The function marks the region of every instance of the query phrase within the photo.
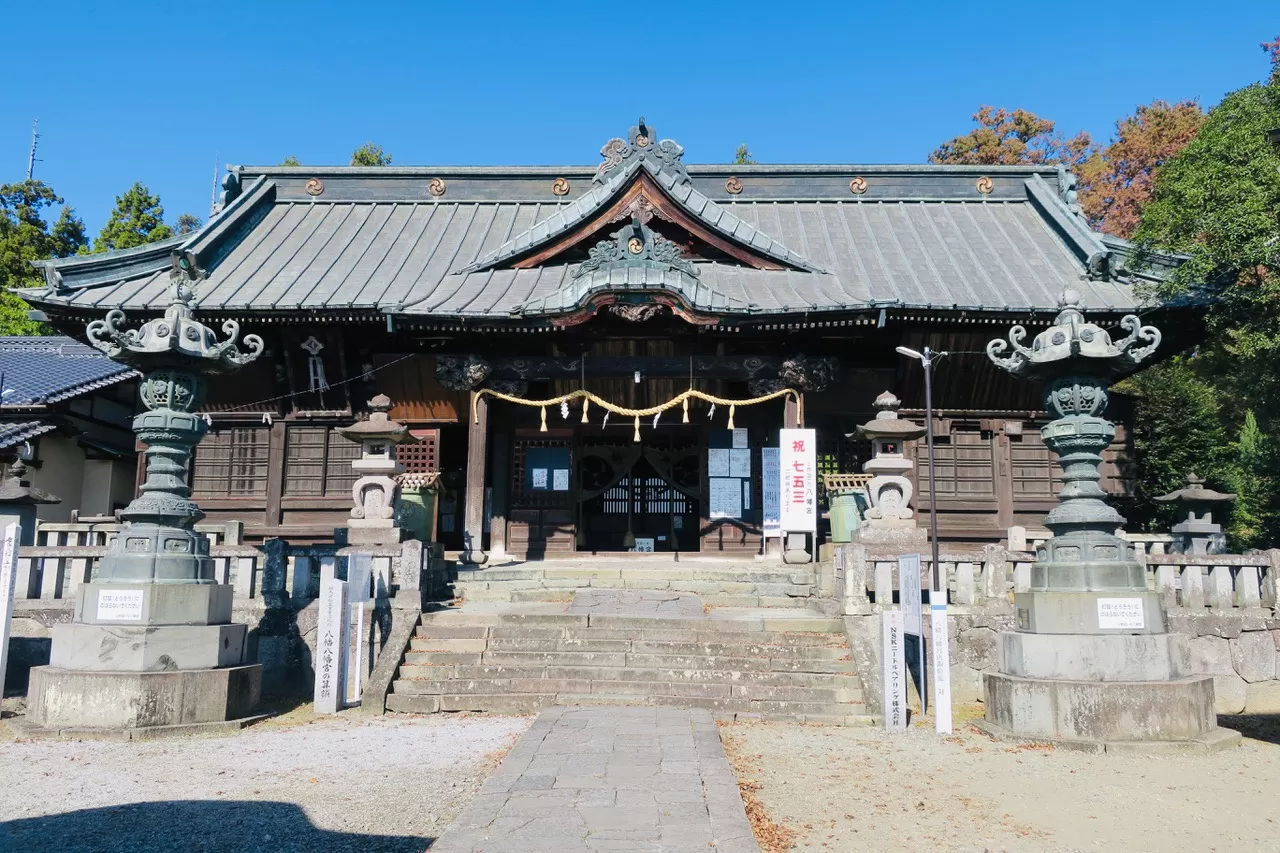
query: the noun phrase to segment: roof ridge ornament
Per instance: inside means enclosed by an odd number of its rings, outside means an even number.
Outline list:
[[[650,163],[655,173],[664,169],[675,174],[679,183],[689,183],[690,179],[681,160],[685,149],[673,140],[665,139],[658,142],[655,132],[642,115],[636,125],[629,129],[627,140],[612,138],[600,149],[604,160],[599,166],[593,180],[594,185],[604,184],[616,172],[637,161]]]
[[[597,271],[620,267],[634,267],[665,268],[698,277],[700,272],[693,263],[684,257],[679,245],[659,234],[644,224],[638,215],[634,215],[630,223],[592,247],[587,260],[580,264],[573,277],[574,281]]]

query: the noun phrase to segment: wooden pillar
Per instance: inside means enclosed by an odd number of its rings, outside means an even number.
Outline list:
[[[468,438],[463,539],[464,550],[461,556],[462,561],[474,565],[482,565],[488,558],[482,547],[486,453],[488,434],[488,400],[472,391],[470,398],[471,405],[466,415],[468,419]]]
[[[493,440],[494,450],[492,468],[492,487],[489,555],[496,560],[506,559],[506,529],[510,482],[510,436],[508,432],[501,430],[494,433]]]
[[[802,425],[799,418],[800,408],[798,400],[789,395],[785,397],[784,419],[783,428],[789,429],[800,428]]]
[[[268,475],[266,487],[266,505],[264,521],[267,528],[279,527],[283,522],[281,502],[286,472],[286,452],[287,424],[283,419],[271,423],[268,450]]]

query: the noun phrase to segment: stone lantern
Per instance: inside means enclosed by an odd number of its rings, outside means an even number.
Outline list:
[[[33,545],[36,523],[36,509],[37,505],[61,503],[61,498],[32,486],[30,480],[26,478],[27,469],[21,458],[16,458],[7,465],[7,472],[3,480],[0,480],[0,533],[10,523],[18,523],[21,529],[21,538],[20,545]],[[0,673],[1,681],[4,673]]]
[[[197,412],[204,395],[206,374],[232,373],[261,355],[264,343],[254,334],[242,339],[249,352],[238,349],[239,324],[229,319],[221,326],[228,339],[219,342],[213,330],[196,320],[190,307],[191,287],[204,276],[191,253],[174,251],[170,275],[172,295],[163,315],[135,330],[122,328],[126,315],[117,309],[88,325],[88,340],[111,358],[134,367],[144,375],[138,390],[145,410],[134,418],[133,431],[145,448],[146,475],[138,496],[120,513],[125,522],[101,559],[95,581],[78,587],[72,623],[54,627],[50,666],[32,669],[29,693],[29,718],[38,726],[63,729],[92,728],[135,729],[219,722],[247,716],[259,700],[262,667],[245,664],[247,625],[231,623],[232,586],[216,582],[207,537],[193,529],[203,514],[191,498],[187,478],[189,456],[208,428]]]
[[[1187,637],[1166,633],[1166,616],[1159,594],[1148,591],[1144,567],[1136,561],[1131,545],[1115,532],[1125,520],[1109,506],[1099,485],[1101,454],[1115,437],[1115,425],[1103,418],[1111,380],[1143,361],[1160,344],[1160,332],[1129,314],[1118,324],[1128,335],[1114,342],[1106,330],[1084,319],[1078,293],[1068,289],[1059,300],[1060,311],[1051,327],[1035,337],[1031,347],[1022,346],[1025,328],[1015,325],[1007,340],[991,340],[986,351],[994,364],[1016,376],[1044,382],[1044,406],[1054,419],[1040,431],[1047,447],[1058,455],[1064,485],[1045,523],[1055,535],[1037,548],[1029,592],[1014,594],[1018,630],[1001,634],[1000,671],[985,674],[985,727],[993,734],[1104,747],[1118,741],[1134,745],[1175,742],[1210,749],[1238,742],[1239,734],[1216,728],[1212,677],[1190,675]]]
[[[864,522],[853,535],[854,542],[891,545],[907,550],[923,548],[926,542],[926,531],[916,525],[912,504],[914,489],[909,476],[915,465],[905,454],[905,442],[919,438],[927,432],[924,426],[898,417],[901,400],[886,390],[873,403],[879,411],[871,421],[857,427],[857,433],[872,442],[873,456],[863,466],[863,471],[873,476],[867,486],[869,503]]]
[[[1231,493],[1222,493],[1206,488],[1202,479],[1192,472],[1187,478],[1187,485],[1169,494],[1153,498],[1157,501],[1178,503],[1186,511],[1187,517],[1173,527],[1175,553],[1209,555],[1226,553],[1226,540],[1220,524],[1215,523],[1212,515],[1213,507],[1233,502],[1237,496]]]
[[[392,403],[386,395],[378,395],[369,401],[370,417],[337,431],[344,437],[360,445],[362,455],[352,462],[352,468],[359,476],[352,488],[353,508],[350,514],[348,542],[353,545],[378,545],[399,543],[403,536],[396,519],[397,476],[405,471],[396,458],[396,448],[399,444],[416,443],[417,439],[408,433],[408,427],[388,418]]]

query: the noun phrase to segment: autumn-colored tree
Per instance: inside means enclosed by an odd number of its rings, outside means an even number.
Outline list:
[[[1260,45],[1267,54],[1272,65],[1271,74],[1271,82],[1280,82],[1280,34],[1273,41],[1267,42],[1262,42]]]
[[[1104,148],[1095,152],[1078,169],[1080,203],[1091,224],[1101,231],[1125,238],[1132,237],[1140,224],[1142,209],[1151,198],[1156,171],[1189,143],[1204,122],[1205,115],[1196,101],[1183,101],[1173,104],[1158,100],[1148,105],[1139,106],[1134,114],[1117,121],[1115,138]]]
[[[1022,109],[1008,110],[983,105],[973,117],[978,127],[943,144],[929,156],[930,163],[977,165],[1053,164],[1062,163],[1072,166],[1079,166],[1094,152],[1093,144],[1088,134],[1082,131],[1070,140],[1055,132],[1055,123]]]

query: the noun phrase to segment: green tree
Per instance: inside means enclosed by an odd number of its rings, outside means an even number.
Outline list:
[[[179,216],[175,222],[174,230],[177,235],[185,235],[190,234],[199,229],[202,224],[202,220],[193,214],[188,213],[184,213]]]
[[[279,165],[286,167],[297,167],[302,165],[300,161],[296,156],[291,154],[284,158]]]
[[[75,254],[85,243],[84,226],[70,207],[64,206],[52,229],[42,216],[45,209],[65,202],[51,188],[39,181],[0,185],[0,335],[25,335],[42,333],[45,329],[41,325],[27,318],[28,305],[8,290],[12,288],[37,286],[43,282],[39,271],[31,265],[32,261]]]
[[[984,105],[972,116],[978,127],[941,145],[929,157],[930,163],[976,165],[1046,164],[1062,163],[1077,167],[1092,154],[1094,148],[1088,133],[1082,132],[1067,140],[1055,131],[1055,123],[1022,109],[1008,110]]]
[[[1138,107],[1134,114],[1117,121],[1115,137],[1106,147],[1093,153],[1079,168],[1079,200],[1085,214],[1096,229],[1128,239],[1138,228],[1142,210],[1150,199],[1157,170],[1190,142],[1204,121],[1204,113],[1195,101],[1184,101],[1173,104],[1158,100],[1151,104]]]
[[[1230,93],[1210,111],[1195,137],[1157,171],[1152,199],[1145,207],[1135,237],[1142,247],[1186,253],[1189,259],[1178,268],[1162,291],[1166,298],[1198,298],[1206,301],[1207,340],[1201,349],[1205,366],[1198,371],[1217,389],[1228,434],[1240,436],[1232,465],[1236,489],[1245,498],[1232,527],[1235,545],[1270,544],[1280,539],[1280,505],[1273,484],[1280,481],[1277,465],[1277,440],[1280,430],[1280,156],[1267,140],[1267,132],[1280,126],[1280,52],[1266,44],[1273,65],[1268,80]]]
[[[737,147],[735,154],[734,165],[757,165],[758,161],[753,156],[745,142]]]
[[[163,209],[158,196],[152,195],[144,184],[136,182],[125,194],[116,198],[116,205],[103,229],[94,242],[94,252],[100,252],[132,248],[172,237],[174,232],[163,220]]]
[[[1153,366],[1117,385],[1115,391],[1134,397],[1132,436],[1136,457],[1136,475],[1134,505],[1126,514],[1132,524],[1147,530],[1166,531],[1176,522],[1177,510],[1172,505],[1154,501],[1155,497],[1169,493],[1183,486],[1189,473],[1195,473],[1212,483],[1224,486],[1233,485],[1233,471],[1218,389],[1198,374],[1198,360],[1185,356],[1177,356]]]
[[[384,151],[383,147],[373,142],[368,142],[353,151],[350,162],[350,166],[388,166],[392,164],[392,155]]]

